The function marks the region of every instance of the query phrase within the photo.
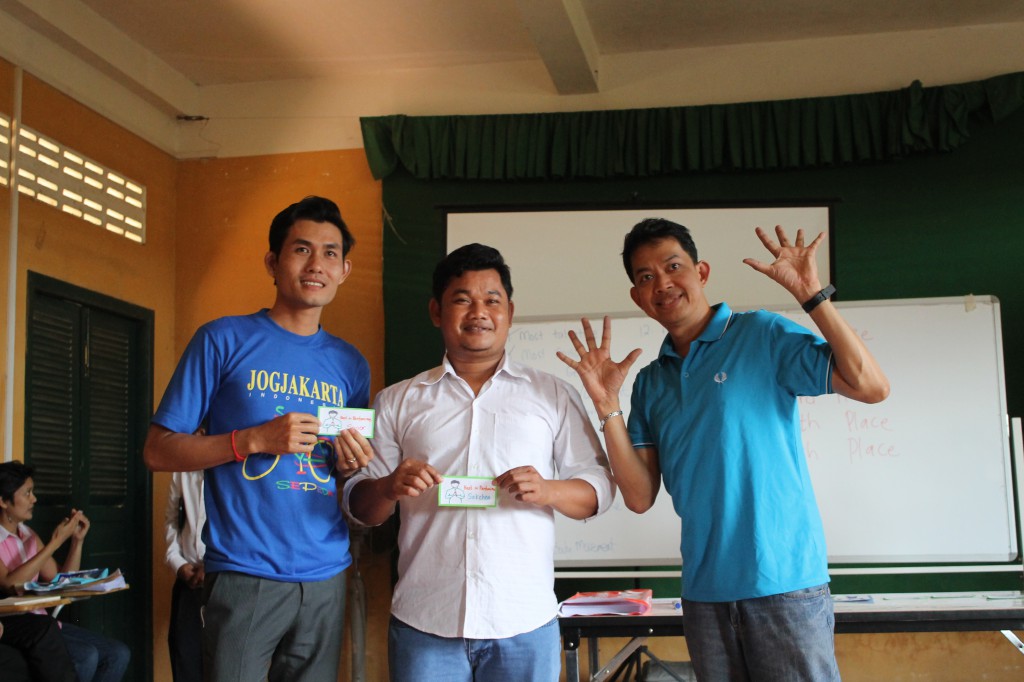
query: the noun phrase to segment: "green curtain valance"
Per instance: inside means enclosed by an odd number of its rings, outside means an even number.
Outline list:
[[[460,116],[386,116],[361,118],[364,146],[374,177],[387,178],[400,164],[416,178],[478,180],[567,179],[656,176],[689,171],[765,170],[805,168],[897,159],[919,152],[954,150],[968,138],[972,115],[996,122],[1024,104],[1024,73],[1015,73],[974,82],[925,88],[917,81],[905,89],[879,93],[748,103],[666,108],[554,113]]]

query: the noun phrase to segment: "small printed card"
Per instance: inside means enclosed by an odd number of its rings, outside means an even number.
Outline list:
[[[463,476],[446,477],[438,487],[438,507],[495,507],[497,503],[497,492],[492,478]]]
[[[319,406],[318,411],[318,418],[320,422],[319,435],[338,435],[343,429],[354,428],[362,435],[367,438],[374,438],[375,411],[371,409],[327,406]]]

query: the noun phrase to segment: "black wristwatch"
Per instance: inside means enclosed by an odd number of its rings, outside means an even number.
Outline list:
[[[828,299],[836,293],[836,289],[833,284],[829,284],[808,300],[801,305],[806,314],[812,312],[819,304]]]

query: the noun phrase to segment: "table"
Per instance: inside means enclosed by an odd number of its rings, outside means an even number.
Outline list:
[[[1013,634],[1012,630],[1024,630],[1024,596],[1019,592],[988,592],[984,593],[921,593],[864,595],[861,601],[839,601],[835,603],[836,633],[950,632],[955,631],[1000,631],[1024,655],[1024,644]],[[600,682],[613,673],[651,637],[684,636],[682,614],[672,600],[658,600],[649,614],[641,616],[576,616],[559,618],[565,661],[567,682],[580,682],[578,652],[581,639],[588,638],[590,659],[591,682]],[[628,637],[632,640],[599,670],[596,640],[603,637]]]

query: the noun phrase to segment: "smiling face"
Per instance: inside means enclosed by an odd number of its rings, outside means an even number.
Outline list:
[[[704,261],[694,262],[675,238],[665,238],[638,247],[632,256],[633,286],[630,291],[632,299],[648,316],[657,321],[673,335],[695,337],[705,326],[711,314],[710,307],[704,293],[711,267]]]
[[[342,237],[340,229],[333,224],[302,219],[295,222],[287,234],[279,254],[268,252],[265,257],[265,264],[268,272],[274,279],[278,290],[273,312],[292,314],[308,310],[322,308],[334,299],[338,287],[347,277],[351,270],[351,262],[344,258],[342,250]]]
[[[514,306],[507,296],[496,269],[468,271],[448,282],[440,301],[432,298],[429,306],[432,321],[441,331],[447,353],[453,364],[463,361],[498,363],[503,354],[513,315]]]
[[[13,493],[11,500],[0,500],[0,506],[4,514],[4,522],[9,521],[13,524],[26,522],[32,518],[36,498],[34,494],[34,481],[30,476],[22,486]]]

